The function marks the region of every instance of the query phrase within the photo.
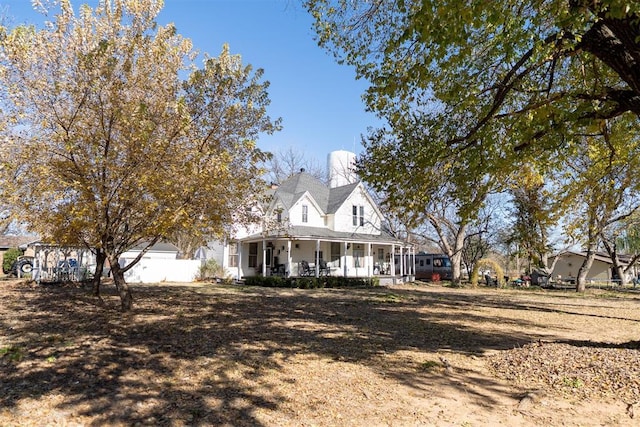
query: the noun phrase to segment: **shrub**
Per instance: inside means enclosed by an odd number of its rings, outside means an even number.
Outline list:
[[[3,268],[3,273],[7,274],[7,273],[11,272],[11,267],[18,257],[22,255],[22,251],[17,248],[11,248],[4,253],[3,259],[2,270]]]
[[[225,274],[224,268],[217,263],[215,259],[210,259],[200,266],[199,271],[199,279],[204,280],[212,278],[224,278]]]
[[[315,278],[313,277],[292,277],[286,278],[279,276],[252,276],[245,278],[245,284],[249,286],[274,287],[307,289],[328,288],[368,287],[379,286],[379,278],[353,278],[333,276]]]

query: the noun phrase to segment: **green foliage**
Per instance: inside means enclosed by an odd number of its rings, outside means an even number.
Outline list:
[[[331,276],[315,278],[311,277],[293,277],[269,276],[265,277],[261,276],[254,276],[245,278],[245,284],[249,286],[308,289],[327,288],[342,288],[365,287],[373,287],[379,285],[379,278],[374,278],[367,279],[365,278],[353,278],[337,276]]]
[[[18,257],[22,255],[22,251],[17,248],[12,248],[8,250],[3,254],[3,260],[2,269],[5,274],[10,272],[13,264]]]
[[[57,243],[98,248],[112,266],[112,275],[118,289],[125,289],[124,272],[116,265],[121,254],[144,241],[151,245],[164,236],[189,235],[199,238],[224,235],[231,221],[248,225],[257,219],[249,213],[264,185],[262,165],[267,156],[256,146],[258,137],[280,130],[280,119],[272,120],[267,113],[269,83],[263,80],[263,71],[244,64],[225,44],[218,56],[198,55],[190,41],[179,34],[171,23],[161,27],[156,20],[164,2],[155,0],[111,0],[83,6],[81,15],[74,12],[71,1],[58,2],[56,13],[50,14],[50,25],[9,28],[0,40],[0,71],[4,84],[0,88],[4,122],[0,124],[0,197],[13,214],[26,221],[28,228]],[[120,292],[124,309],[131,308],[130,292]],[[204,59],[200,66],[192,62],[198,57]],[[15,129],[28,129],[17,137]]]
[[[494,271],[496,276],[497,282],[499,287],[505,286],[504,276],[504,272],[502,268],[498,263],[493,260],[488,258],[484,258],[477,261],[472,271],[470,279],[471,284],[474,288],[478,285],[479,279],[479,270],[485,268],[489,268]]]
[[[399,303],[404,302],[404,298],[401,296],[396,294],[390,293],[392,294],[386,294],[381,296],[377,296],[373,298],[373,301],[379,303]]]
[[[198,271],[199,279],[204,280],[212,278],[222,278],[226,277],[224,268],[218,264],[216,260],[212,259],[208,259],[205,263],[201,265]]]
[[[0,359],[5,357],[9,360],[13,362],[20,362],[24,358],[25,354],[24,349],[18,346],[9,346],[0,348]]]
[[[433,371],[434,369],[438,369],[442,367],[442,364],[439,362],[429,360],[431,361],[426,361],[420,364],[420,370],[423,371],[430,372],[428,371]]]
[[[562,385],[567,386],[565,387],[577,389],[584,387],[584,383],[581,378],[573,377],[563,377],[561,380]]]
[[[384,128],[371,131],[364,139],[365,150],[358,163],[359,174],[377,191],[386,191],[386,205],[403,211],[409,221],[418,222],[448,201],[449,212],[456,215],[459,229],[473,220],[487,192],[500,192],[526,180],[519,172],[530,166],[543,178],[555,178],[551,194],[558,195],[557,204],[545,209],[545,196],[527,206],[519,206],[518,234],[534,232],[537,238],[525,249],[538,264],[544,264],[541,254],[549,249],[547,233],[554,214],[569,212],[566,230],[576,241],[593,247],[602,231],[637,207],[638,181],[628,173],[639,169],[640,145],[640,75],[635,58],[640,54],[640,2],[625,0],[579,1],[553,0],[548,1],[516,0],[483,1],[442,0],[372,1],[306,0],[306,6],[314,18],[319,44],[334,54],[339,61],[355,67],[358,77],[370,82],[364,97],[368,108],[389,123]]]
[[[520,255],[528,259],[528,265],[535,267],[547,268],[547,255],[552,249],[549,239],[551,228],[557,224],[559,208],[556,202],[554,193],[545,188],[543,178],[531,165],[527,165],[518,171],[514,186],[509,191],[512,198],[512,208],[510,212],[514,219],[505,243],[517,247]]]

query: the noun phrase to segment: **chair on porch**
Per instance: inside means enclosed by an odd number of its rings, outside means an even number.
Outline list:
[[[279,259],[277,256],[273,257],[273,264],[271,267],[271,275],[274,276],[286,276],[286,271],[285,264],[281,264],[279,263]]]
[[[299,276],[315,276],[315,266],[313,267],[305,260],[303,260],[299,262],[298,268],[298,272]]]
[[[319,276],[328,276],[330,273],[330,268],[327,263],[327,262],[323,260],[319,260]]]
[[[389,274],[389,266],[384,263],[376,262],[373,269],[373,273],[379,275],[384,275]]]

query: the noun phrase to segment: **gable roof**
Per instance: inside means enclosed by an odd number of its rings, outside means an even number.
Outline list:
[[[336,213],[338,209],[339,209],[358,186],[361,183],[357,182],[343,186],[330,189],[330,194],[326,210],[327,213]]]
[[[286,179],[278,188],[274,195],[280,199],[287,209],[291,208],[307,191],[311,196],[325,212],[329,196],[329,188],[323,184],[320,180],[305,172],[299,172]]]
[[[302,171],[287,178],[275,191],[274,196],[282,202],[287,209],[290,209],[304,194],[308,192],[322,210],[327,214],[335,213],[338,209],[361,183],[357,182],[334,188],[330,188],[318,179],[305,172]]]

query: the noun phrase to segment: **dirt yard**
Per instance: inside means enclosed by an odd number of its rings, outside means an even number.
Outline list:
[[[188,426],[585,426],[640,425],[640,294],[596,292],[581,296],[572,292],[481,289],[457,289],[425,284],[389,288],[329,290],[268,289],[204,284],[194,285],[169,284],[134,286],[135,310],[122,315],[113,288],[105,286],[105,306],[98,306],[88,291],[75,287],[38,287],[16,282],[0,282],[0,426],[56,425],[63,426],[137,425]]]

